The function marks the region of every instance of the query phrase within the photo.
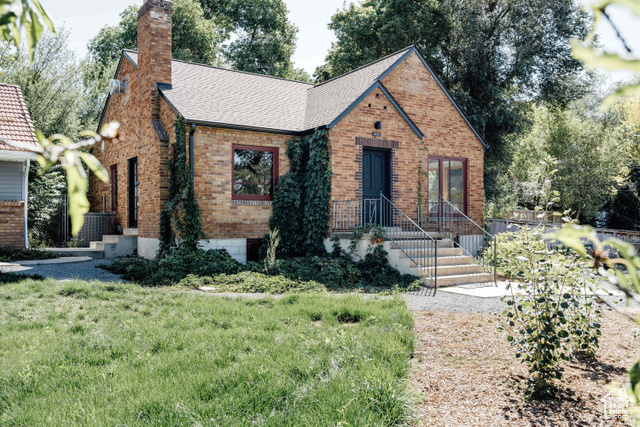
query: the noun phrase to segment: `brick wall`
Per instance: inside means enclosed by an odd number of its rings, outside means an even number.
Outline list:
[[[272,210],[271,202],[255,201],[232,201],[232,144],[272,147],[279,148],[279,174],[283,175],[289,171],[289,162],[286,153],[286,140],[292,137],[285,135],[205,127],[197,126],[194,136],[195,192],[201,209],[203,229],[207,238],[212,239],[245,238],[261,238],[268,230],[268,223]]]
[[[172,6],[170,1],[162,0],[146,0],[138,14],[138,40],[139,52],[137,70],[127,59],[123,60],[121,69],[117,78],[128,81],[127,93],[111,97],[105,116],[104,122],[117,121],[121,123],[119,140],[103,148],[94,149],[94,153],[106,168],[118,164],[118,198],[117,221],[123,227],[129,227],[128,196],[128,159],[138,157],[139,202],[138,207],[138,237],[157,238],[160,213],[164,207],[167,193],[169,143],[161,142],[152,124],[152,119],[162,119],[169,133],[175,114],[162,113],[162,101],[157,89],[157,83],[171,83],[171,20]],[[110,184],[103,183],[92,176],[90,184],[91,211],[102,211],[102,195],[107,195],[107,208],[111,209],[111,197]]]
[[[483,169],[484,149],[481,143],[415,53],[414,53],[383,79],[382,83],[424,134],[423,139],[430,154],[463,158],[467,158],[467,179],[468,215],[480,224],[483,217]],[[423,171],[426,171],[426,162],[423,162]],[[421,157],[424,161],[425,153],[421,153]],[[415,166],[415,161],[407,163]]]
[[[418,164],[421,159],[426,163],[427,150],[413,131],[386,97],[381,90],[376,89],[338,123],[330,132],[330,152],[333,173],[332,186],[332,200],[353,200],[362,198],[362,153],[365,146],[388,148],[391,154],[391,198],[397,206],[410,216],[417,216],[417,192]],[[375,121],[381,121],[383,127],[379,130],[374,128]],[[373,137],[372,132],[379,132],[380,136]]]
[[[407,214],[413,217],[417,215],[418,166],[422,161],[423,173],[427,171],[428,155],[440,155],[467,159],[467,181],[468,215],[481,223],[483,208],[483,146],[417,56],[413,54],[383,79],[382,83],[424,134],[423,141],[413,132],[381,90],[376,89],[338,123],[330,132],[331,159],[334,176],[332,184],[332,200],[351,200],[362,198],[362,144],[374,147],[389,148],[391,153],[391,192],[394,203]],[[428,188],[426,176],[422,176],[423,202],[428,199]],[[379,131],[373,127],[376,121],[382,121],[382,127]],[[379,132],[381,136],[372,137],[374,131]]]
[[[104,119],[105,124],[115,120],[120,123],[119,140],[93,148],[93,153],[108,171],[112,165],[117,165],[118,173],[118,200],[115,221],[123,228],[128,227],[128,159],[139,157],[140,127],[140,105],[138,77],[137,70],[128,60],[124,59],[117,79],[127,82],[127,91],[123,94],[111,97]],[[105,194],[107,211],[111,211],[112,204],[111,183],[106,183],[96,178],[94,174],[90,174],[89,198],[92,212],[102,212],[103,207],[102,196]]]
[[[22,248],[25,246],[24,237],[24,201],[0,201],[0,246],[12,246],[18,248]]]

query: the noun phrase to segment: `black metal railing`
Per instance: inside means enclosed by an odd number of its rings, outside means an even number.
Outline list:
[[[380,198],[365,199],[340,201],[334,201],[333,205],[332,226],[334,231],[352,231],[365,225],[369,224],[384,225],[383,221],[384,217],[382,202]]]
[[[392,202],[382,194],[380,196],[380,211],[382,215],[381,222],[382,226],[381,229],[386,238],[402,252],[409,259],[413,266],[417,267],[423,272],[425,277],[431,281],[435,288],[437,288],[437,283],[438,241],[430,234],[423,229],[414,221],[410,218]]]
[[[425,209],[422,209],[421,221],[422,227],[435,228],[454,242],[456,246],[462,249],[464,253],[472,257],[487,272],[493,274],[495,283],[497,278],[497,268],[496,264],[497,252],[496,238],[487,230],[479,225],[466,215],[456,206],[440,196],[439,202],[427,202]]]

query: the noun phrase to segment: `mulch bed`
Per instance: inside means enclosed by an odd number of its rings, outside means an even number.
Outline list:
[[[489,323],[496,315],[482,313],[470,314],[424,311],[415,313],[415,329],[417,340],[413,371],[409,379],[414,387],[423,398],[416,409],[421,425],[438,426],[520,426],[524,425],[547,426],[587,426],[632,425],[631,421],[612,420],[604,416],[602,398],[611,393],[606,384],[615,381],[625,384],[628,380],[627,371],[640,355],[640,337],[634,339],[634,332],[640,331],[635,323],[617,313],[604,310],[600,343],[596,361],[586,362],[575,361],[565,362],[563,379],[557,383],[558,391],[554,399],[542,401],[530,401],[525,398],[527,367],[515,358],[515,350],[507,343],[505,334],[497,331],[495,323]]]

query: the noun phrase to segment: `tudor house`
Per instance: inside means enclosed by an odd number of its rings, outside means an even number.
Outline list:
[[[167,191],[168,172],[167,165],[174,137],[173,122],[177,115],[184,117],[188,129],[187,148],[206,240],[201,242],[203,248],[226,248],[233,257],[244,262],[253,242],[267,233],[274,185],[290,166],[285,152],[287,139],[312,133],[317,129],[328,129],[332,173],[331,193],[334,230],[345,212],[344,205],[382,196],[412,222],[420,222],[418,200],[424,201],[423,213],[434,209],[426,206],[443,199],[462,216],[482,225],[483,205],[483,159],[485,144],[416,47],[412,46],[321,84],[312,84],[171,59],[171,2],[167,0],[146,0],[138,13],[138,52],[123,50],[100,125],[113,121],[121,122],[121,138],[116,142],[94,149],[94,154],[111,173],[110,183],[104,183],[92,177],[90,187],[92,211],[114,211],[118,226],[138,236],[138,253],[147,258],[155,257],[158,246],[158,226]],[[418,195],[419,170],[423,170],[422,195]]]

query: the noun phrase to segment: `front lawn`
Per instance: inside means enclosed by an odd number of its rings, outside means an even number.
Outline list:
[[[406,381],[413,344],[412,316],[401,298],[365,299],[358,296],[288,295],[281,298],[229,299],[177,288],[146,288],[131,284],[23,279],[12,275],[0,275],[0,425],[270,425],[275,426],[298,425],[397,425],[407,421],[412,405]]]

